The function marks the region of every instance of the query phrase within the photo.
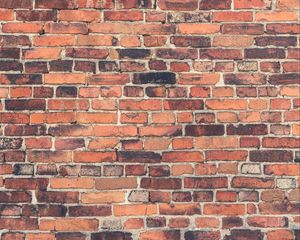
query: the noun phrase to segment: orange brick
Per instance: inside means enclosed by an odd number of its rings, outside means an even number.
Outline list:
[[[47,219],[45,219],[41,220],[40,225],[40,229],[43,230],[51,230],[72,232],[77,231],[96,231],[98,228],[98,220],[94,219],[90,219],[70,218],[64,218],[60,219],[58,218],[53,220]]]
[[[214,100],[206,100],[206,105],[208,109],[219,110],[239,110],[246,109],[247,107],[247,101],[245,100],[239,100],[241,99],[236,100],[230,99],[232,100],[221,100],[218,99]]]
[[[81,196],[81,202],[84,204],[95,204],[114,203],[120,203],[125,201],[125,192],[117,192],[113,191],[115,192],[99,192],[83,193]]]
[[[75,44],[75,36],[72,36],[66,35],[64,36],[42,36],[34,37],[34,45],[37,46],[47,47],[50,46],[54,47],[67,46],[71,46]]]
[[[255,15],[255,17],[257,21],[272,22],[279,22],[294,21],[298,21],[299,15],[298,13],[294,12],[288,12],[278,11],[276,12],[257,12]]]
[[[239,215],[244,215],[245,213],[245,205],[241,204],[205,204],[204,207],[204,214],[207,215],[234,215],[232,216]]]
[[[103,123],[101,124],[110,123],[117,123],[117,114],[115,113],[109,113],[105,112],[101,113],[83,113],[79,112],[81,113],[77,113],[76,119],[78,123]]]
[[[42,29],[42,24],[38,23],[6,23],[2,25],[2,32],[13,33],[37,33],[41,31]]]
[[[56,189],[90,189],[94,187],[94,180],[91,178],[51,178],[50,181],[50,187]]]
[[[218,218],[208,217],[200,217],[195,219],[195,224],[197,228],[218,228],[220,224],[220,222]]]
[[[177,176],[187,174],[191,174],[193,173],[193,169],[192,165],[185,164],[181,164],[179,165],[174,165],[172,168],[172,175]]]
[[[179,33],[184,34],[211,34],[216,33],[220,31],[220,26],[217,24],[200,24],[186,23],[182,23],[178,25],[178,29]]]
[[[213,46],[222,47],[251,47],[254,41],[252,36],[240,36],[237,40],[236,36],[233,36],[230,35],[226,36],[215,36],[213,39]]]
[[[199,149],[214,149],[233,148],[238,148],[239,144],[238,138],[234,137],[202,137],[200,138],[196,138],[195,141],[195,147]]]
[[[45,74],[45,83],[48,84],[81,84],[85,83],[86,79],[86,78],[85,74],[77,73],[68,73],[64,74],[56,73],[52,73],[50,74]]]
[[[84,22],[89,22],[96,21],[100,20],[100,12],[95,10],[61,10],[59,13],[59,20],[64,21]]]
[[[153,204],[132,204],[130,205],[114,205],[113,210],[115,216],[137,216],[152,215],[157,214],[157,206]]]
[[[26,59],[59,59],[61,56],[62,49],[56,48],[34,48],[36,49],[23,50],[23,58]]]

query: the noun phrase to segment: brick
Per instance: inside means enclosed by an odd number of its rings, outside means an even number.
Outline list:
[[[158,238],[164,240],[170,239],[179,240],[180,238],[180,231],[176,230],[171,230],[157,231],[153,230],[151,231],[147,231],[143,232],[140,234],[140,238],[141,240],[152,239]]]
[[[215,177],[211,178],[201,177],[189,177],[184,179],[184,187],[187,188],[206,188],[204,189],[213,188],[226,188],[228,183],[227,182],[227,178],[225,177]]]
[[[152,0],[144,2],[139,0],[128,0],[130,1],[124,0],[120,0],[119,2],[118,0],[118,4],[117,7],[122,9],[125,8],[123,9],[138,8],[146,8],[144,9],[152,8],[153,2],[152,4]]]
[[[202,125],[198,126],[194,125],[187,125],[185,129],[186,133],[186,136],[219,136],[224,135],[224,126],[222,125]]]
[[[54,11],[46,10],[20,10],[16,11],[16,19],[20,21],[54,21],[57,19],[56,15],[58,14]]]
[[[38,23],[7,23],[2,25],[2,31],[5,33],[39,33],[42,29],[42,25]]]
[[[229,125],[227,127],[227,134],[230,135],[266,135],[268,131],[267,128],[267,126],[262,124],[249,124],[245,125],[237,125],[239,126]]]
[[[151,73],[135,73],[133,77],[133,83],[136,84],[146,84],[150,83],[155,84],[175,84],[176,82],[176,78],[175,74],[170,72],[165,72],[153,73],[149,72]]]
[[[178,25],[178,27],[179,33],[184,34],[212,34],[220,31],[220,26],[217,24],[194,24],[186,23],[182,23]]]
[[[43,163],[51,162],[67,162],[71,161],[71,156],[70,152],[61,152],[55,151],[57,152],[45,151],[31,151],[28,156],[29,161],[32,162],[45,162]]]
[[[267,238],[271,240],[276,240],[281,238],[281,236],[285,236],[286,239],[289,240],[293,239],[294,237],[292,232],[288,230],[283,229],[279,229],[277,230],[269,231],[267,234]]]
[[[199,204],[197,203],[187,203],[183,204],[176,204],[172,205],[168,204],[160,204],[159,207],[159,213],[162,215],[193,215],[200,214],[201,212],[201,208]]]
[[[240,36],[239,41],[238,41],[234,35],[230,35],[226,36],[216,36],[213,38],[213,42],[212,44],[213,46],[222,47],[247,47],[252,46],[253,42],[253,37],[251,36]]]
[[[298,169],[297,165],[293,164],[274,164],[272,165],[265,165],[264,169],[264,173],[268,175],[274,175],[281,176],[286,175],[290,176],[297,175]]]
[[[45,100],[41,99],[31,99],[29,100],[6,100],[5,102],[5,106],[7,110],[13,110],[17,111],[28,110],[45,110]]]
[[[256,58],[260,59],[271,58],[283,58],[285,57],[285,53],[284,50],[280,49],[276,49],[272,48],[265,49],[261,48],[263,49],[245,49],[245,58],[253,59]]]
[[[279,150],[260,150],[262,151],[256,150],[258,151],[250,151],[250,161],[259,162],[263,161],[266,162],[287,162],[292,161],[293,157],[292,153],[291,151]]]
[[[112,179],[114,178],[106,179],[102,178],[104,179],[98,179],[95,181],[95,185],[96,189],[104,190],[111,189],[123,189],[134,188],[138,185],[137,184],[136,178],[118,178]],[[110,185],[114,184],[113,185],[113,186]]]
[[[202,100],[169,100],[165,101],[164,109],[166,110],[189,110],[187,109],[199,110],[204,108],[204,105]]]
[[[190,36],[173,36],[175,37],[171,37],[171,43],[172,43],[177,47],[195,47],[200,48],[209,47],[211,46],[210,42],[210,38],[206,37]]]
[[[225,74],[224,76],[224,80],[225,84],[232,85],[261,85],[266,83],[266,76],[261,74],[250,74],[240,73],[238,74]]]
[[[225,12],[214,12],[212,17],[212,21],[215,22],[250,22],[253,20],[253,16],[252,12],[244,11],[246,12],[234,12],[229,11]]]
[[[243,238],[246,239],[253,239],[262,240],[264,236],[264,234],[259,230],[240,229],[232,229],[230,232],[230,234],[225,236],[224,240],[235,239]]]
[[[223,151],[219,150],[221,151],[207,151],[206,154],[206,160],[209,161],[246,161],[248,154],[246,151]]]
[[[31,9],[32,7],[32,1],[30,0],[24,0],[26,1],[18,0],[13,1],[7,0],[3,0],[5,1],[1,1],[0,6],[2,8],[7,8],[9,9],[18,8]]]
[[[109,21],[142,21],[143,19],[143,12],[139,11],[129,11],[131,12],[125,11],[105,11],[104,16],[104,20]]]
[[[49,46],[56,46],[54,47],[61,46],[70,46],[74,45],[75,41],[75,38],[72,36],[40,36],[34,38],[34,45],[37,46],[44,46],[42,47]]]
[[[174,10],[190,11],[195,10],[198,8],[198,4],[197,1],[193,0],[188,0],[187,2],[183,2],[176,0],[162,0],[158,2],[158,6],[163,10]]]
[[[288,205],[282,202],[263,202],[259,204],[259,207],[260,213],[267,215],[274,214],[278,215],[287,214],[297,214],[297,209],[299,206],[299,204],[297,203],[292,203],[288,204]]]
[[[45,33],[58,34],[86,34],[88,33],[88,29],[86,25],[87,24],[79,23],[68,23],[70,24],[62,23],[51,23],[51,22],[45,24],[44,29]]]
[[[92,233],[91,236],[91,240],[104,239],[128,239],[128,240],[132,239],[131,237],[132,233],[127,232],[113,231],[106,231],[108,232],[102,231],[104,232],[96,233]]]
[[[184,234],[184,236],[185,240],[192,239],[209,239],[216,240],[220,238],[220,232],[218,231],[189,231]]]
[[[171,178],[164,178],[156,179],[146,178],[142,178],[141,183],[141,187],[147,189],[180,189],[181,187],[181,179]]]
[[[38,229],[38,223],[36,219],[32,219],[14,218],[2,218],[0,221],[0,226],[2,229],[15,230],[19,229],[20,230],[34,230]]]
[[[206,74],[181,74],[178,80],[178,83],[186,85],[184,84],[190,85],[188,84],[205,85],[213,85],[219,82],[220,76],[219,74],[212,74],[208,73]]]
[[[230,49],[203,49],[201,50],[200,51],[200,58],[203,59],[240,59],[242,58],[242,54],[240,50]]]
[[[0,11],[1,15],[0,20],[5,21],[9,21],[14,20],[14,14],[12,10],[5,9],[1,9]]]
[[[18,59],[20,56],[20,49],[16,48],[0,48],[0,58],[7,58]]]
[[[181,59],[179,60],[188,59],[194,59],[198,58],[198,52],[194,49],[185,49],[181,48],[177,49],[166,48],[162,49],[158,49],[156,52],[156,56],[159,58],[168,59]]]
[[[115,205],[113,209],[115,216],[132,216],[149,215],[153,215],[157,213],[157,209],[156,205],[152,204],[144,204],[146,205],[138,204],[134,204],[128,205]]]
[[[252,0],[248,1],[240,0],[234,0],[234,5],[236,9],[257,9],[270,9],[272,3],[270,0],[264,1],[266,0]]]
[[[216,205],[210,204],[205,204],[204,207],[204,214],[209,215],[229,215],[227,216],[234,215],[243,215],[245,212],[245,206],[241,204],[214,204]]]
[[[255,17],[258,22],[260,21],[269,22],[269,21],[274,22],[278,22],[293,21],[297,21],[298,16],[297,14],[293,12],[285,11],[277,12],[276,11],[272,12],[264,13],[260,12],[255,14]]]
[[[41,221],[40,226],[41,229],[47,230],[51,230],[55,229],[61,231],[67,231],[67,232],[79,230],[84,231],[95,231],[98,227],[98,220],[94,219],[82,219],[76,218],[76,222],[74,218],[63,218],[65,219],[47,220]]]
[[[253,35],[261,35],[264,33],[264,29],[262,24],[246,23],[239,23],[231,24],[233,23],[229,23],[227,24],[223,24],[221,28],[221,32],[224,34],[238,34]]]
[[[270,178],[259,178],[241,177],[234,177],[232,181],[232,186],[236,188],[252,188],[252,186],[255,186],[257,188],[273,188],[274,186],[274,179]]]
[[[269,79],[269,83],[270,83],[274,85],[284,85],[295,84],[299,82],[299,76],[300,75],[291,73],[292,74],[284,74],[272,75]]]
[[[45,203],[75,203],[79,201],[79,194],[75,192],[64,192],[46,191],[40,191],[38,192],[37,193],[37,198],[38,202]]]
[[[64,21],[69,21],[90,22],[100,20],[100,14],[98,11],[90,10],[61,10],[59,13],[59,20]]]
[[[101,193],[86,193],[82,194],[81,201],[82,203],[89,204],[98,204],[113,203],[117,203],[124,202],[125,196],[124,192],[112,192],[114,193],[107,192],[103,192]],[[101,213],[104,214],[100,216],[103,216],[110,215],[110,213],[109,208],[103,208],[103,210],[99,209],[100,210],[95,212]],[[80,212],[81,211],[76,211],[75,207],[72,215],[74,216],[76,212]],[[76,216],[80,216],[82,215],[78,215]]]
[[[41,48],[37,49],[29,49],[23,50],[23,58],[26,59],[59,59],[61,55],[61,52],[62,50],[58,48]]]

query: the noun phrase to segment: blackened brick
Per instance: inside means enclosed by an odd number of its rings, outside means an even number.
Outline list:
[[[96,233],[92,233],[91,236],[91,240],[104,240],[108,239],[123,240],[133,240],[132,235],[132,234],[128,232],[114,231],[108,232],[103,231],[103,232]]]
[[[261,124],[247,124],[245,125],[238,125],[236,126],[232,125],[228,125],[227,128],[227,134],[230,135],[265,135],[269,132],[268,131],[267,125]]]
[[[211,46],[210,39],[209,37],[197,36],[173,36],[175,37],[171,37],[171,43],[172,43],[177,47],[194,47],[198,48],[209,47]]]
[[[76,98],[77,94],[77,89],[76,87],[66,86],[59,86],[56,90],[56,96],[59,97],[72,98]]]
[[[6,100],[5,103],[5,108],[8,110],[22,111],[23,110],[45,110],[46,104],[45,100],[41,99],[21,99],[19,100]]]
[[[126,58],[133,59],[142,59],[150,57],[151,51],[147,49],[118,49],[119,57],[122,59]]]
[[[175,73],[167,72],[150,72],[148,73],[135,73],[133,77],[133,83],[136,84],[149,84],[147,83],[156,84],[175,84],[176,82],[176,77]]]
[[[269,78],[269,83],[275,85],[283,85],[296,84],[300,84],[300,74],[294,73],[290,73],[292,74],[279,74],[271,75]]]
[[[0,58],[7,58],[18,59],[20,56],[20,49],[18,48],[0,48]]]
[[[224,129],[224,125],[187,125],[185,129],[185,132],[186,136],[219,136],[224,135],[225,131]]]
[[[161,162],[161,155],[157,153],[152,152],[148,152],[130,151],[121,151],[119,152],[118,153],[118,161],[123,162],[129,162],[152,163],[156,163]]]
[[[282,150],[257,150],[255,151],[250,151],[250,161],[257,162],[289,162],[293,161],[293,155],[292,151]]]

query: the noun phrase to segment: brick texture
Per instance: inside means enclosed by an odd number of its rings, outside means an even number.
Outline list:
[[[0,238],[4,240],[246,240],[299,240],[300,178],[300,123],[299,37],[299,0],[0,0]]]

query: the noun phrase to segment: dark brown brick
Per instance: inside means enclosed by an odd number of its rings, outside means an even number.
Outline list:
[[[193,136],[197,137],[198,136],[219,136],[224,135],[225,131],[224,129],[224,125],[187,125],[185,129],[185,135],[188,136]]]
[[[277,59],[285,58],[285,53],[284,49],[270,48],[258,48],[256,49],[245,49],[245,58],[248,59],[268,59],[272,58]]]
[[[119,152],[118,153],[118,161],[121,162],[126,162],[137,163],[135,162],[144,163],[157,163],[161,162],[161,155],[157,153],[152,152],[148,152],[130,151],[121,151]]]
[[[283,74],[271,75],[269,78],[269,83],[275,85],[284,85],[295,84],[299,84],[300,82],[300,74],[294,73],[296,74],[293,73],[289,74]]]
[[[211,45],[210,38],[201,36],[200,37],[196,36],[173,36],[175,37],[171,37],[171,43],[172,43],[177,47],[190,47],[201,48],[210,47]]]
[[[175,178],[142,178],[141,181],[141,188],[152,189],[180,189],[182,184],[181,183],[181,179]]]
[[[228,185],[228,179],[225,177],[210,177],[212,178],[206,177],[188,177],[184,179],[184,187],[187,188],[203,188],[207,189],[214,188],[226,188]]]
[[[218,231],[188,231],[184,234],[184,238],[185,240],[202,239],[219,240],[220,238],[220,232]]]
[[[20,100],[6,100],[5,103],[5,108],[8,110],[20,111],[25,110],[45,110],[46,106],[46,104],[45,100],[41,99],[24,99]]]
[[[280,150],[258,150],[256,151],[250,151],[250,161],[257,162],[288,162],[293,161],[293,155],[292,151]]]
[[[265,135],[269,132],[268,131],[267,125],[261,124],[247,124],[245,125],[236,125],[238,126],[232,125],[228,125],[227,128],[227,134],[230,135]]]
[[[57,19],[57,12],[53,10],[54,11],[46,10],[17,10],[16,13],[16,19],[19,21],[56,21]]]

